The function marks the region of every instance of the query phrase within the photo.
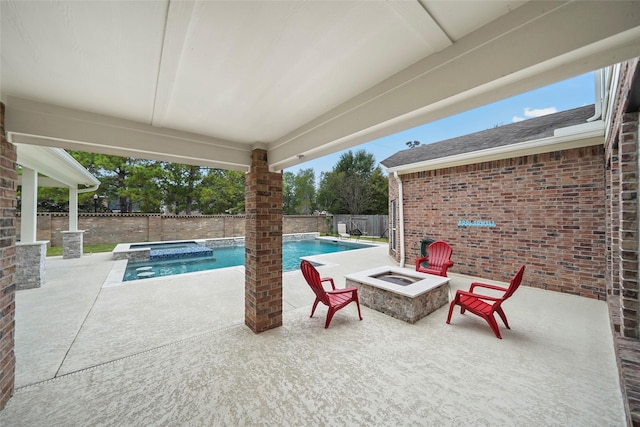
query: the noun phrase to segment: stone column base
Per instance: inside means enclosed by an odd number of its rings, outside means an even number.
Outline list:
[[[83,236],[84,230],[80,230],[76,231],[62,231],[63,249],[63,259],[67,259],[78,258],[82,257],[83,253]]]
[[[25,243],[20,242],[16,243],[16,267],[15,282],[17,290],[36,288],[41,287],[45,282],[46,252],[48,241],[37,241],[39,242]]]

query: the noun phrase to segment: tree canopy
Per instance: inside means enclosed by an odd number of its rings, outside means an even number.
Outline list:
[[[366,214],[385,214],[389,211],[387,201],[388,195],[387,180],[384,176],[380,167],[375,165],[374,156],[364,150],[360,150],[354,153],[349,151],[343,154],[331,171],[322,174],[317,200],[320,208],[332,213],[348,213],[353,215]]]
[[[244,212],[245,173],[241,172],[165,162],[76,151],[70,151],[73,157],[100,180],[101,184],[96,193],[79,193],[79,212],[98,212],[113,211],[125,213],[134,212],[188,214],[235,214]],[[343,154],[331,171],[322,173],[318,184],[313,168],[301,169],[297,173],[283,171],[283,213],[288,215],[299,214],[305,215],[320,211],[338,214],[342,213],[359,214],[386,214],[388,210],[387,203],[387,179],[371,154],[363,150]],[[66,189],[41,187],[38,191],[38,211],[68,212],[68,193]]]

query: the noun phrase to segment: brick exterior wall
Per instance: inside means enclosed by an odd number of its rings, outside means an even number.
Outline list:
[[[638,240],[640,236],[638,220],[638,181],[640,174],[638,162],[640,113],[636,111],[627,112],[629,99],[633,86],[640,84],[639,59],[634,59],[621,65],[617,91],[615,98],[614,112],[605,144],[606,185],[607,189],[606,201],[608,206],[606,225],[607,234],[606,283],[607,294],[621,387],[623,393],[628,425],[640,425],[640,372],[639,309],[640,301],[638,277]]]
[[[16,269],[16,230],[15,226],[17,177],[16,148],[7,141],[4,125],[5,111],[5,105],[0,102],[0,257],[1,261],[0,270],[0,411],[4,407],[14,391],[15,365],[14,339],[15,335],[15,282],[14,277]]]
[[[619,333],[625,338],[640,339],[639,325],[638,258],[638,200],[638,137],[639,116],[638,112],[626,113],[628,98],[632,85],[637,84],[639,60],[635,59],[624,64],[621,69],[618,90],[612,123],[605,146],[606,175],[608,192],[606,201],[610,202],[607,221],[607,241],[611,252],[607,258],[606,280],[607,292],[610,296],[609,301],[612,324],[615,333]]]
[[[224,215],[212,216],[182,216],[147,214],[80,214],[78,218],[78,229],[86,231],[83,236],[84,244],[124,243],[212,238],[241,237],[245,235],[246,218],[242,215],[228,216]],[[63,240],[62,233],[68,230],[69,219],[67,213],[39,213],[37,217],[37,241],[50,241],[50,246],[62,246]],[[283,233],[287,234],[312,232],[327,233],[328,229],[325,216],[283,216]],[[17,217],[18,239],[21,218]]]
[[[508,282],[522,264],[527,264],[524,285],[593,298],[605,298],[605,197],[603,161],[603,147],[597,146],[519,157],[437,170],[400,175],[403,184],[405,229],[405,261],[409,266],[420,253],[420,240],[426,237],[447,241],[454,249],[453,258],[454,266],[448,271]],[[477,227],[459,226],[459,221],[494,221],[495,227]],[[397,197],[397,182],[390,176],[390,201]],[[399,261],[399,251],[391,253]]]
[[[269,172],[266,150],[256,149],[252,153],[252,165],[250,171],[246,176],[245,186],[246,227],[245,250],[245,324],[256,334],[282,325],[282,244],[283,222],[282,208],[283,204],[282,183],[282,174]]]

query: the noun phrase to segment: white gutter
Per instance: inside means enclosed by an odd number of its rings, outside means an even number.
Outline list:
[[[83,189],[79,189],[78,188],[77,193],[84,193],[97,191],[97,188],[98,190],[100,184],[98,184],[91,187]]]
[[[591,122],[598,119],[602,116],[602,102],[603,104],[602,95],[602,87],[603,73],[602,69],[598,69],[595,73],[595,108],[594,115],[586,120],[587,122]]]
[[[400,245],[400,268],[404,267],[405,263],[405,247],[404,224],[403,201],[403,191],[402,182],[399,176],[397,171],[395,171],[394,176],[398,184],[398,192],[399,206],[398,208],[399,212],[398,219],[399,223]]]

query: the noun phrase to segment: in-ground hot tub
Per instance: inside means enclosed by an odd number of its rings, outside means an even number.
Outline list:
[[[346,275],[346,286],[353,286],[357,287],[361,304],[396,318],[413,324],[422,318],[448,303],[449,287],[449,278],[427,274],[392,266],[383,266],[357,273]]]

